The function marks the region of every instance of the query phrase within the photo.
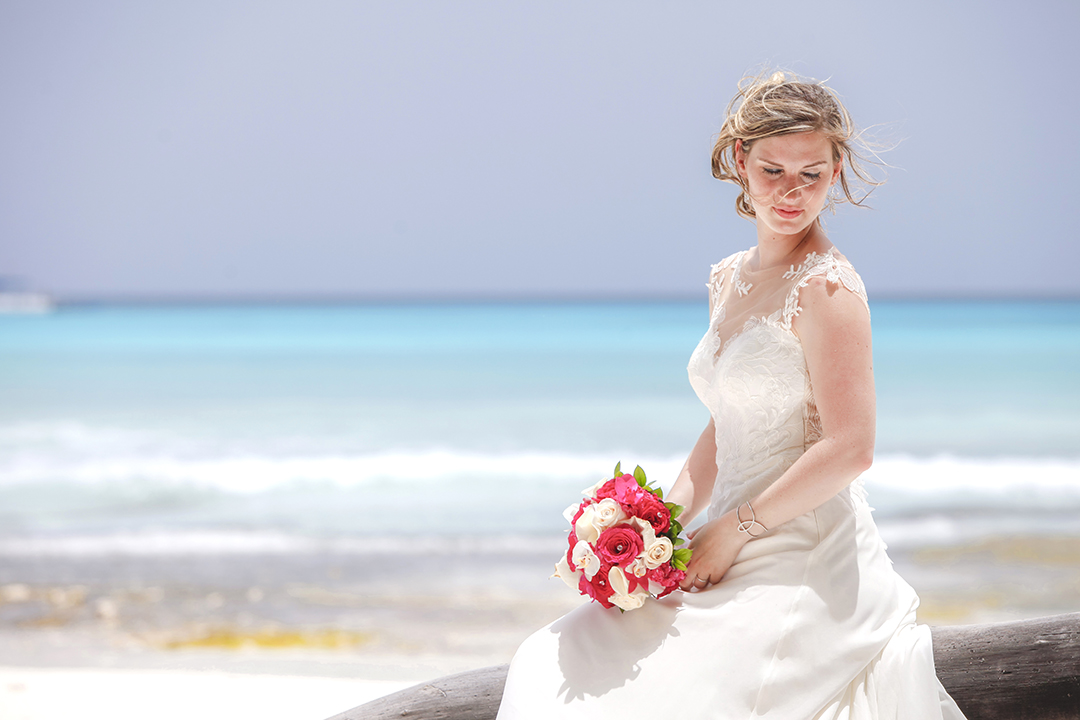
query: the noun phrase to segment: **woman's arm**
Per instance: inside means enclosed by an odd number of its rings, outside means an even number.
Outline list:
[[[704,509],[708,507],[717,473],[716,456],[715,421],[711,417],[709,422],[695,444],[670,492],[666,496],[665,500],[683,506],[684,510],[678,519],[683,526],[687,525]],[[714,272],[709,279],[709,309],[710,327],[714,309],[714,289],[717,279]]]
[[[686,525],[709,504],[717,473],[715,431],[714,421],[711,419],[697,441],[670,492],[666,495],[665,500],[684,506],[684,511],[679,517],[680,524]]]
[[[800,293],[801,312],[793,325],[801,340],[822,426],[822,438],[810,448],[779,478],[757,497],[750,500],[757,521],[771,529],[816,508],[835,495],[871,465],[875,434],[875,403],[869,318],[863,301],[857,295],[816,277]],[[738,531],[738,513],[734,510],[701,527],[689,544],[694,551],[682,589],[689,589],[699,577],[711,583],[718,583],[750,536]],[[742,518],[749,519],[745,507]]]

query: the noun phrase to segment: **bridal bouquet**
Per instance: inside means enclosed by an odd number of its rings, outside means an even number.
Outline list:
[[[640,608],[648,597],[663,597],[677,588],[685,576],[686,565],[691,555],[690,548],[676,548],[685,541],[678,537],[683,528],[676,519],[684,508],[678,505],[664,502],[662,490],[648,486],[644,472],[639,465],[632,474],[623,474],[619,462],[612,477],[584,491],[585,498],[579,505],[571,505],[563,514],[572,525],[568,536],[569,550],[556,564],[556,575],[568,585],[607,608],[617,606],[623,611]]]

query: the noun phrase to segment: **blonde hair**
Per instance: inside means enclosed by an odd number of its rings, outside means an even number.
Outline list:
[[[828,206],[833,210],[835,202],[846,202],[863,207],[869,193],[882,182],[874,179],[864,168],[863,163],[883,164],[854,127],[848,112],[836,93],[822,83],[810,82],[779,70],[769,75],[744,78],[738,92],[728,105],[723,123],[712,152],[712,171],[715,178],[740,185],[741,191],[735,203],[738,214],[749,219],[755,218],[756,214],[750,199],[747,182],[738,172],[736,161],[736,144],[741,141],[742,152],[747,152],[756,140],[772,136],[815,131],[821,132],[832,144],[834,162],[842,162],[839,181],[843,197],[831,196]],[[852,175],[866,188],[857,199],[852,188]],[[872,160],[867,160],[863,154],[871,156]]]

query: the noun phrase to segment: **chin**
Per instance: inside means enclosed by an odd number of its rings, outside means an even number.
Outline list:
[[[797,235],[804,232],[813,224],[813,220],[807,222],[801,217],[792,221],[770,222],[763,222],[767,228],[775,233],[786,236]]]

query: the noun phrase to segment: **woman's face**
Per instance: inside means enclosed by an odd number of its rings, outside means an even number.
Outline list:
[[[800,234],[808,228],[818,216],[826,201],[828,192],[839,176],[841,165],[833,160],[833,144],[820,132],[815,131],[768,137],[753,142],[748,152],[743,152],[741,142],[736,149],[736,160],[739,173],[746,180],[758,221],[776,234],[788,236]]]

